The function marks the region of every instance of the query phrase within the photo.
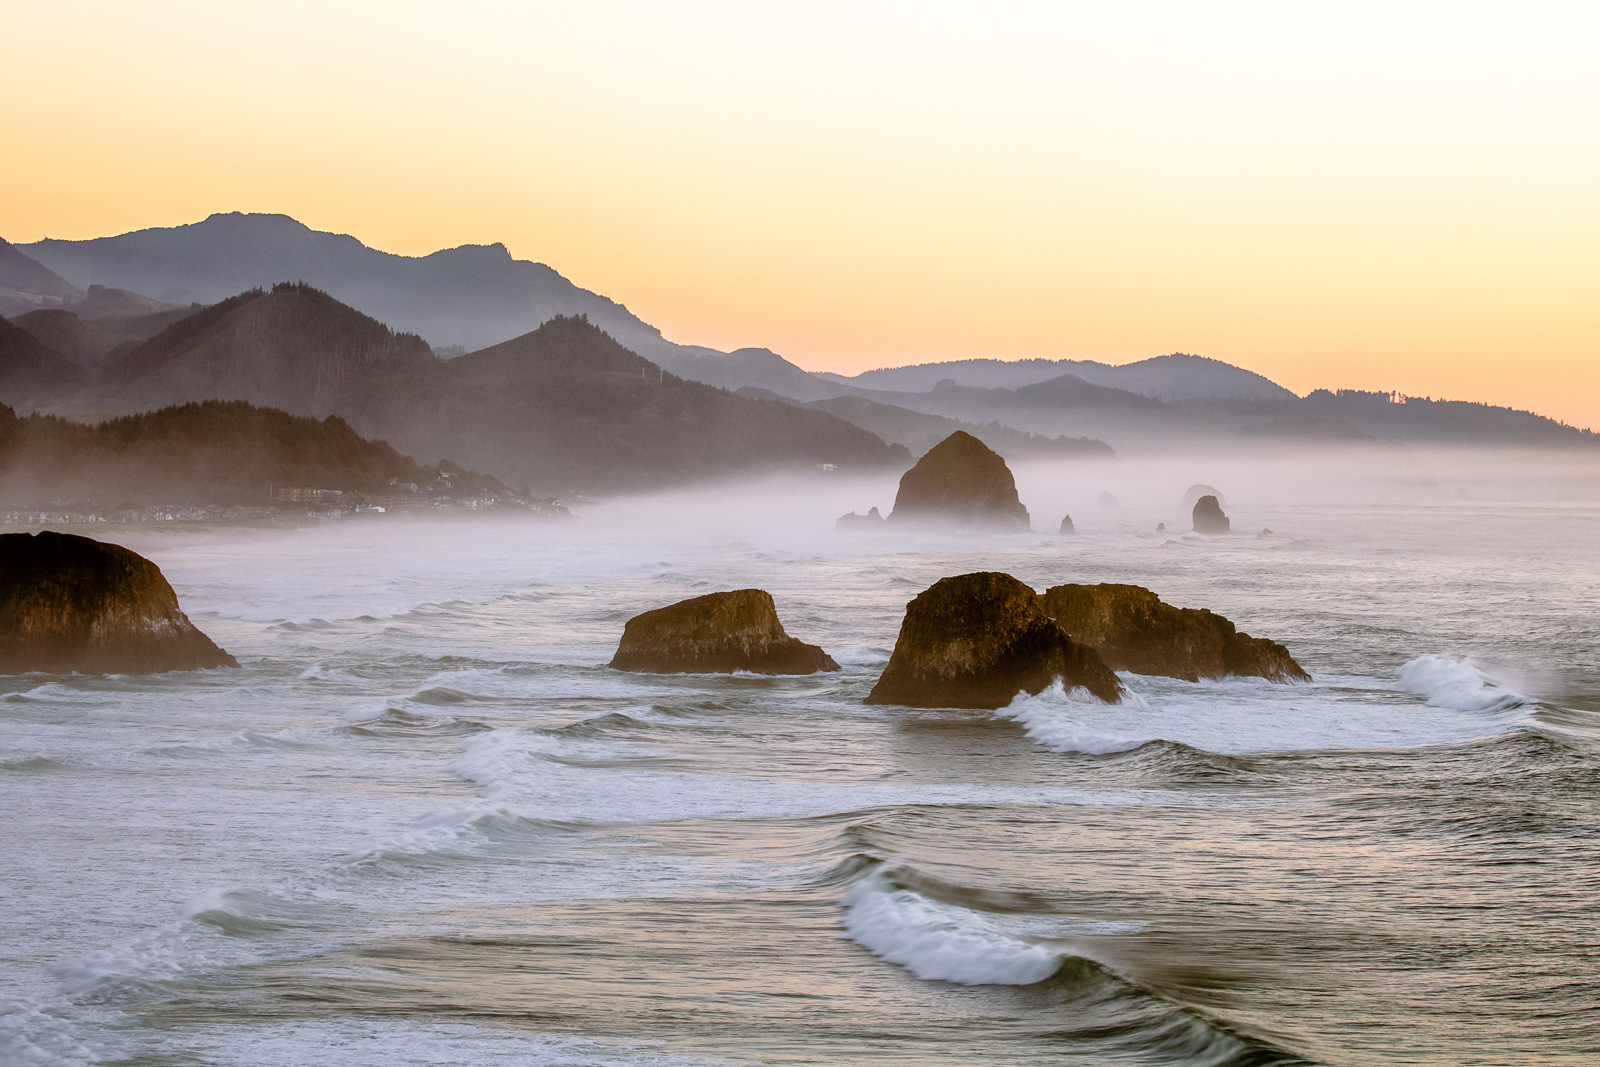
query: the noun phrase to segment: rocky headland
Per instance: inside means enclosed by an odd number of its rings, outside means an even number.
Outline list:
[[[621,670],[649,673],[731,673],[737,671],[777,675],[803,674],[839,670],[838,664],[819,647],[788,636],[778,617],[772,595],[756,588],[706,594],[630,618],[610,666]]]
[[[1109,668],[1141,674],[1170,676],[1190,681],[1234,675],[1262,677],[1277,682],[1311,681],[1310,675],[1297,663],[1283,645],[1238,631],[1231,620],[1205,609],[1178,608],[1162,602],[1155,593],[1142,587],[1122,584],[1069,584],[1052,587],[1039,597],[1040,608],[1080,643],[1093,647]]]
[[[998,709],[1010,703],[1019,692],[1038,693],[1059,678],[1066,685],[1083,687],[1104,701],[1117,702],[1122,696],[1121,683],[1093,649],[1075,640],[1041,609],[1036,591],[1012,576],[997,572],[979,572],[942,579],[910,601],[891,659],[865,702],[923,707]]]
[[[49,532],[0,534],[0,673],[115,673],[134,674],[238,666],[237,661],[196,628],[180,609],[175,592],[154,563],[123,547],[79,536]]]
[[[888,521],[898,524],[909,523],[1004,532],[1026,532],[1030,527],[1029,513],[1018,498],[1014,478],[1004,459],[972,435],[957,430],[929,451],[902,476],[893,510]]]

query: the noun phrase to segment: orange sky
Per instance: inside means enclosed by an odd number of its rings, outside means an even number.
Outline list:
[[[6,20],[6,155],[0,174],[0,237],[91,237],[233,210],[277,211],[403,254],[495,240],[623,303],[678,342],[773,348],[806,368],[844,370],[968,356],[1134,359],[1181,349],[1249,367],[1301,392],[1317,386],[1371,388],[1510,404],[1600,429],[1600,66],[1591,55],[1600,20],[1583,4],[1154,4],[350,3],[68,3],[15,5]]]

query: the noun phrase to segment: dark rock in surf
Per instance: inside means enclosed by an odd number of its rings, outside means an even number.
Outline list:
[[[1159,522],[1155,532],[1165,532],[1166,528],[1164,522]]]
[[[635,616],[627,624],[611,668],[646,673],[728,673],[743,671],[764,674],[802,674],[839,670],[839,665],[820,648],[788,636],[777,615],[772,595],[757,588],[707,594]]]
[[[970,434],[957,430],[921,457],[902,477],[890,521],[898,524],[909,522],[1004,531],[1027,531],[1030,527],[1029,512],[1019,501],[1013,476],[1003,458]]]
[[[1062,536],[1075,535],[1075,527],[1069,514],[1062,518],[1058,532]]]
[[[236,660],[195,627],[180,609],[175,592],[154,563],[123,547],[83,537],[46,531],[36,534],[19,533],[0,535],[0,673],[51,672],[146,674],[239,665]]]
[[[1195,505],[1192,514],[1194,532],[1209,535],[1229,534],[1231,526],[1228,516],[1224,513],[1215,496],[1208,495],[1200,498]]]
[[[837,518],[835,525],[835,530],[858,530],[877,529],[882,527],[885,521],[877,508],[873,506],[865,516],[852,512]]]
[[[1038,693],[1059,678],[1066,686],[1081,686],[1103,700],[1116,703],[1122,695],[1121,683],[1093,649],[1074,640],[1041,609],[1035,591],[1009,574],[980,572],[941,579],[910,602],[890,661],[864,703],[921,707],[1000,708],[1010,703],[1019,692]]]
[[[1216,497],[1219,505],[1224,508],[1228,505],[1224,494],[1213,486],[1198,483],[1191,485],[1185,492],[1179,505],[1182,509],[1191,511],[1200,498],[1208,495]]]
[[[1312,680],[1281,644],[1239,632],[1229,619],[1204,609],[1177,608],[1163,602],[1151,591],[1140,586],[1117,584],[1080,585],[1070,584],[1051,588],[1039,598],[1042,609],[1077,641],[1094,648],[1109,668],[1143,674],[1169,676],[1190,681],[1234,675],[1262,677],[1279,683]]]

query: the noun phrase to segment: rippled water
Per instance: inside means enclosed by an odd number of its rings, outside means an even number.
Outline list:
[[[615,502],[566,525],[404,522],[119,537],[163,566],[195,621],[238,657],[244,669],[149,678],[1,678],[0,1062],[23,1064],[593,1064],[653,1066],[701,1063],[1578,1064],[1600,1055],[1600,621],[1600,506],[1531,504],[1258,509],[1272,538],[1152,536],[1141,515],[1079,521],[1084,537],[852,539],[784,499],[664,522],[656,502]],[[892,644],[906,600],[940,576],[1004,569],[1039,588],[1065,581],[1132,581],[1286,643],[1316,679],[1310,686],[1126,678],[1136,698],[1116,708],[1050,691],[993,714],[862,706]],[[628,616],[693,594],[745,585],[772,590],[790,632],[832,651],[843,673],[796,678],[625,675],[603,667]]]

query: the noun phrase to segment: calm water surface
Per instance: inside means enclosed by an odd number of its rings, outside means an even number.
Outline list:
[[[1210,539],[1136,532],[1155,524],[1127,515],[1077,538],[847,538],[782,501],[740,516],[665,524],[646,502],[608,504],[572,524],[371,522],[307,529],[111,534],[159,562],[194,620],[240,659],[244,669],[147,678],[0,678],[0,1063],[237,1065],[858,1063],[949,1064],[1578,1064],[1600,1062],[1600,506],[1533,504],[1262,509],[1240,523],[1277,534]],[[1308,686],[1125,678],[1136,699],[1116,708],[1048,691],[995,714],[862,706],[892,646],[906,600],[941,576],[1002,569],[1034,585],[1128,580],[1286,643],[1316,679]],[[626,675],[604,667],[627,617],[691,595],[747,585],[771,590],[790,633],[828,648],[843,673],[799,678]]]

